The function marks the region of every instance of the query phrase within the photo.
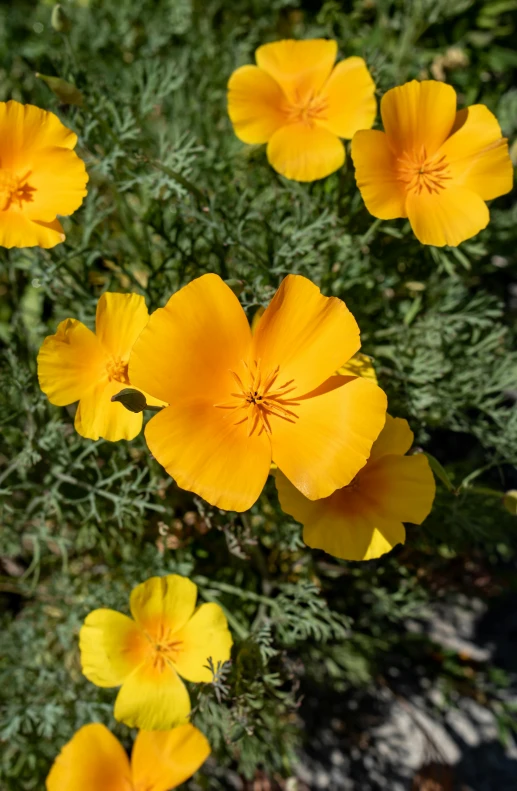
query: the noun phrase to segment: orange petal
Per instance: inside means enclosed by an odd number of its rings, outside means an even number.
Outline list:
[[[451,86],[439,81],[427,81],[419,82],[415,80],[387,91],[381,101],[381,114],[385,131],[393,148],[398,151],[420,151],[424,147],[428,157],[435,153],[449,135],[454,124],[456,115],[456,93]]]
[[[96,334],[102,344],[112,356],[128,363],[131,350],[134,344],[149,320],[149,316],[144,297],[137,294],[127,294],[106,292],[98,299],[96,315]]]
[[[77,135],[63,125],[56,115],[32,105],[24,105],[14,101],[0,102],[0,136],[2,140],[2,167],[7,169],[30,168],[30,157],[33,152],[49,146],[56,146],[68,149],[73,149],[77,142]]]
[[[251,333],[248,321],[238,299],[228,286],[216,274],[207,274],[194,280],[171,297],[165,308],[155,311],[134,346],[130,357],[129,376],[132,385],[167,403],[185,398],[213,398],[212,404],[224,398],[235,386],[230,370],[235,370],[241,359],[247,359],[251,342]]]
[[[0,246],[8,248],[40,247],[46,249],[52,248],[66,239],[62,226],[57,219],[52,222],[34,221],[21,211],[11,209],[0,212]]]
[[[414,435],[405,419],[399,418],[394,418],[387,414],[386,417],[386,422],[379,436],[373,445],[369,461],[371,462],[385,455],[404,455],[411,448],[414,439]]]
[[[283,90],[289,100],[301,104],[308,99],[318,93],[331,73],[337,55],[337,42],[323,39],[299,40],[287,39],[264,45],[258,48],[256,52],[256,61],[259,67],[273,77]]]
[[[341,365],[349,360],[360,347],[359,328],[353,316],[343,301],[335,297],[324,297],[319,288],[308,279],[299,275],[287,275],[254,330],[252,353],[253,360],[261,360],[261,369],[265,375],[280,365],[279,386],[293,378],[298,394],[304,394],[314,389],[334,373]]]
[[[126,678],[117,696],[114,711],[115,719],[131,727],[136,727],[143,730],[167,730],[176,726],[186,724],[191,708],[189,694],[185,686],[175,671],[165,662],[148,662],[135,669],[131,675]]]
[[[397,178],[396,167],[396,156],[388,141],[386,134],[376,130],[357,131],[352,140],[351,154],[354,164],[356,181],[367,210],[374,216],[385,220],[398,218],[406,216],[405,202],[406,194],[402,184]]]
[[[197,586],[187,578],[179,575],[169,575],[162,577],[152,577],[132,590],[130,601],[130,607],[133,617],[140,627],[144,631],[157,641],[163,638],[164,633],[174,633],[183,627],[194,613],[197,595]]]
[[[467,188],[452,186],[435,193],[430,193],[424,188],[419,195],[413,192],[408,194],[406,202],[407,213],[414,233],[421,243],[436,246],[457,246],[463,241],[474,236],[488,225],[489,219],[489,210],[479,195]]]
[[[328,103],[324,114],[325,120],[320,121],[321,126],[341,138],[351,139],[358,130],[370,129],[375,119],[377,107],[375,97],[375,86],[364,60],[359,57],[350,57],[337,64],[321,92],[320,97]]]
[[[360,377],[342,384],[343,377],[335,376],[331,382],[332,388],[322,394],[300,400],[299,405],[294,408],[298,417],[292,422],[279,418],[271,418],[273,459],[283,473],[305,496],[312,500],[327,497],[340,487],[346,486],[366,463],[374,441],[378,436],[385,422],[386,406],[386,395],[378,386]]]
[[[455,185],[462,186],[476,193],[484,200],[491,200],[512,190],[513,182],[513,167],[508,151],[508,141],[502,138],[500,126],[494,115],[484,105],[475,105],[457,113],[456,130],[443,145],[441,150],[445,156]]]
[[[237,137],[245,143],[254,144],[266,143],[275,131],[281,127],[286,121],[286,99],[278,83],[266,72],[255,66],[246,65],[238,69],[231,75],[228,85],[228,111]]]
[[[324,178],[340,168],[345,160],[345,149],[338,137],[325,129],[300,122],[290,124],[281,128],[272,135],[267,147],[267,156],[272,167],[279,173],[289,179],[302,182],[310,182]]]
[[[167,731],[140,731],[135,739],[131,760],[133,784],[136,789],[144,789],[148,791],[168,791],[182,784],[198,770],[211,753],[210,746],[206,738],[197,728],[190,724],[186,724]]]
[[[271,446],[267,435],[255,433],[248,437],[246,423],[239,423],[242,413],[214,406],[214,401],[196,399],[184,399],[164,409],[149,421],[144,432],[150,451],[181,488],[194,492],[213,505],[225,510],[244,511],[251,507],[260,495],[268,475],[271,459]],[[227,390],[225,401],[229,400]]]
[[[230,660],[231,648],[233,643],[224,612],[217,603],[207,603],[200,606],[193,616],[174,637],[180,644],[180,649],[174,661],[174,667],[180,675],[188,681],[209,683],[213,681],[213,675],[209,668],[208,661],[211,657],[215,671],[219,665]]]
[[[75,319],[66,319],[59,324],[55,335],[45,338],[38,355],[37,362],[39,383],[42,390],[53,405],[62,406],[72,404],[90,391],[105,374],[107,358],[95,334],[83,324]]]
[[[114,380],[109,381],[106,373],[104,378],[94,385],[86,394],[82,395],[77,410],[74,423],[76,431],[83,437],[94,440],[101,438],[113,442],[134,439],[141,431],[143,420],[142,413],[134,413],[129,411],[120,403],[111,401],[111,398],[128,385]]]
[[[89,613],[84,622],[79,637],[82,671],[91,682],[100,687],[118,687],[145,659],[150,644],[141,629],[128,617],[118,612],[107,609],[98,609]]]
[[[436,489],[434,478],[427,459],[424,454],[416,454],[411,456],[385,455],[369,464],[359,475],[359,489],[377,509],[377,513],[384,519],[421,524],[431,511]]]
[[[128,758],[122,746],[106,727],[98,722],[81,727],[63,748],[57,757],[47,778],[46,791],[108,791],[127,791],[131,786],[131,772]]]
[[[57,215],[64,216],[70,215],[80,207],[87,193],[86,186],[88,179],[84,163],[75,152],[66,148],[50,147],[41,150],[33,154],[26,183],[32,189],[30,202],[24,202],[22,211],[32,220],[49,222],[55,219]]]

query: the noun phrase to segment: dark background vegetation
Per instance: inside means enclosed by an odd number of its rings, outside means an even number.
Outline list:
[[[226,112],[226,82],[235,67],[252,61],[257,45],[284,37],[333,37],[339,42],[340,58],[357,53],[366,59],[380,94],[411,77],[446,79],[458,92],[460,107],[482,101],[497,115],[517,159],[516,0],[377,0],[288,2],[281,0],[78,0],[62,3],[71,25],[61,33],[50,26],[52,3],[19,1],[0,4],[0,96],[51,109],[79,134],[78,150],[90,173],[89,194],[81,210],[64,222],[68,240],[52,250],[0,250],[0,621],[0,787],[9,791],[41,789],[55,754],[83,723],[101,719],[129,746],[132,734],[112,720],[113,691],[95,688],[80,675],[77,632],[88,611],[101,605],[126,610],[129,590],[150,575],[176,572],[193,577],[204,600],[217,600],[225,607],[235,639],[233,662],[221,684],[194,689],[195,719],[213,744],[213,757],[188,787],[211,789],[395,788],[412,786],[410,776],[400,772],[403,759],[379,766],[367,753],[381,754],[372,735],[396,706],[424,706],[438,722],[468,699],[491,712],[503,741],[480,747],[489,785],[478,770],[469,776],[473,748],[465,744],[457,775],[473,789],[512,789],[512,766],[505,751],[515,725],[515,560],[517,521],[502,505],[502,493],[517,487],[517,355],[515,350],[517,209],[512,194],[495,201],[488,229],[457,249],[422,248],[404,220],[378,223],[364,209],[350,165],[323,181],[304,186],[281,178],[268,166],[263,147],[246,147],[234,137]],[[38,389],[35,360],[41,342],[66,316],[93,323],[97,298],[104,290],[137,291],[154,310],[176,289],[207,271],[217,272],[235,288],[250,316],[268,300],[286,273],[299,272],[347,302],[362,329],[363,351],[371,355],[392,414],[408,418],[419,444],[447,468],[447,485],[439,482],[435,509],[422,528],[408,528],[408,541],[378,562],[345,563],[303,547],[299,528],[280,512],[272,481],[250,513],[240,516],[215,510],[179,489],[147,453],[142,435],[130,444],[86,441],[73,432],[73,408],[53,408]],[[468,649],[441,645],[428,626],[455,607],[467,614],[473,601],[483,617],[473,616],[475,641],[496,646],[480,659]],[[35,72],[73,82],[84,97],[81,108],[61,101]],[[325,787],[334,749],[347,758]],[[436,780],[444,790],[457,781],[446,767]],[[413,788],[424,788],[433,767],[416,774]],[[445,760],[428,749],[420,763]]]

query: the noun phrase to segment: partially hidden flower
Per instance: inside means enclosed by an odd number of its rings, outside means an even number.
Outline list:
[[[275,474],[281,508],[304,526],[303,537],[306,544],[313,548],[321,549],[338,558],[350,560],[368,560],[379,557],[392,549],[396,544],[405,542],[405,530],[403,522],[421,524],[431,511],[435,493],[435,481],[426,456],[421,453],[405,456],[413,442],[413,435],[406,420],[387,415],[385,426],[373,446],[369,460],[349,485],[336,491],[329,497],[311,502],[294,487],[280,471]]]
[[[107,293],[102,294],[97,305],[95,334],[77,319],[67,318],[59,324],[55,335],[49,336],[45,339],[39,352],[37,362],[40,387],[53,405],[64,406],[79,402],[75,418],[75,428],[81,436],[95,440],[102,438],[112,441],[134,438],[142,428],[142,414],[127,411],[120,403],[112,403],[111,398],[129,385],[128,370],[129,356],[133,345],[147,323],[149,316],[144,298],[136,294]],[[161,405],[148,396],[147,401],[152,405]]]
[[[267,158],[275,170],[290,179],[307,182],[323,178],[341,167],[345,160],[345,148],[340,138],[351,139],[357,130],[371,128],[376,114],[375,86],[363,58],[351,56],[334,66],[337,53],[337,42],[329,40],[315,39],[311,40],[284,40],[259,47],[256,52],[256,65],[247,65],[239,68],[231,76],[228,86],[228,110],[237,138],[248,144],[267,144]]]
[[[58,755],[47,778],[45,791],[170,791],[189,779],[202,765],[210,753],[210,747],[206,738],[195,726],[188,724],[166,731],[140,731],[136,736],[130,760],[117,738],[101,723],[92,723],[79,729]]]
[[[204,603],[196,609],[197,587],[192,581],[177,574],[163,577],[153,577],[134,588],[129,599],[132,618],[110,609],[96,609],[88,615],[80,631],[80,648],[83,673],[91,682],[101,687],[120,687],[115,703],[114,714],[115,718],[131,727],[136,727],[146,730],[165,730],[187,722],[191,709],[189,693],[182,679],[192,682],[212,683],[214,676],[209,664],[217,671],[218,665],[229,660],[232,642],[225,615],[217,603]]]
[[[375,217],[385,220],[408,217],[415,236],[424,244],[439,246],[456,246],[485,228],[489,221],[489,211],[485,202],[509,192],[513,182],[513,170],[506,139],[502,138],[500,126],[492,113],[483,105],[479,104],[457,111],[456,93],[452,87],[439,81],[413,81],[386,92],[381,101],[381,114],[385,131],[369,130],[357,131],[352,142],[352,156],[356,172],[356,181],[368,210]]]
[[[311,499],[323,498],[350,481],[365,463],[385,420],[386,396],[379,387],[363,378],[333,376],[339,367],[355,354],[360,345],[359,329],[354,318],[341,299],[324,297],[313,283],[300,275],[287,275],[252,333],[246,315],[233,291],[215,274],[203,275],[174,294],[164,308],[156,310],[136,344],[130,357],[129,376],[133,385],[170,404],[150,420],[145,429],[146,441],[152,453],[182,488],[192,491],[223,510],[245,511],[259,498],[273,460],[298,489]]]
[[[88,179],[84,163],[73,150],[77,142],[77,135],[64,126],[57,116],[32,105],[24,105],[14,101],[0,102],[0,245],[7,248],[36,246],[50,248],[65,240],[65,235],[57,216],[68,216],[78,209],[87,193],[86,186]]]

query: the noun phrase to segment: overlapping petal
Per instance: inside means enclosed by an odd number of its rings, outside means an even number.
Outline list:
[[[212,659],[214,669],[217,669],[218,663],[224,663],[230,659],[232,640],[225,615],[220,606],[214,603],[207,603],[201,605],[192,617],[175,636],[181,648],[174,662],[175,669],[186,681],[210,683],[213,679],[213,675],[209,668],[208,659]]]
[[[337,45],[335,41],[322,39],[300,40],[287,39],[260,46],[256,52],[256,59],[257,65],[275,79],[286,95],[291,101],[303,103],[309,97],[318,93],[331,73],[337,54]]]
[[[12,100],[7,102],[0,102],[0,130],[2,141],[2,167],[10,169],[24,168],[27,164],[27,154],[30,155],[50,146],[57,146],[67,149],[73,149],[77,142],[77,135],[63,125],[56,115],[32,105],[24,105]]]
[[[456,94],[453,87],[442,82],[430,80],[419,82],[414,80],[401,86],[396,87],[388,91],[381,100],[381,112],[384,128],[391,146],[397,151],[401,152],[425,149],[427,156],[432,156],[444,142],[453,128],[456,117]]]
[[[58,216],[69,216],[80,207],[87,193],[86,186],[88,179],[84,162],[70,149],[53,146],[40,150],[32,155],[28,183],[33,190],[31,194],[31,200],[23,205],[23,213],[32,220],[51,222]]]
[[[148,640],[132,619],[118,612],[107,609],[98,609],[88,613],[80,632],[80,645],[82,669],[85,676],[97,686],[110,687],[119,686],[146,658],[149,646]]]
[[[103,377],[92,386],[85,395],[81,396],[76,413],[74,425],[77,432],[83,437],[94,440],[101,438],[114,442],[124,439],[129,440],[134,439],[140,432],[143,420],[142,413],[134,413],[129,411],[120,403],[111,401],[112,397],[128,386],[116,380],[109,380],[105,371]]]
[[[228,112],[234,128],[235,133],[240,140],[249,144],[260,144],[268,142],[273,133],[286,123],[286,100],[282,90],[276,81],[266,72],[256,66],[247,65],[238,69],[231,75],[228,85]]]
[[[134,344],[149,320],[149,316],[144,297],[134,293],[116,293],[106,292],[98,299],[96,314],[96,336],[112,357],[128,362],[131,350]]]
[[[419,193],[409,193],[406,200],[406,206],[407,214],[416,237],[424,244],[439,246],[449,245],[456,246],[485,228],[489,221],[489,211],[482,198],[470,189],[453,185],[439,192],[428,192],[425,188]]]
[[[301,121],[284,126],[274,133],[270,139],[267,148],[267,154],[269,162],[276,171],[289,179],[304,182],[309,182],[324,178],[342,166],[345,160],[345,149],[338,137],[320,126],[311,126]]]
[[[190,724],[186,724],[167,731],[140,731],[134,743],[131,761],[133,784],[137,791],[168,791],[175,788],[192,776],[210,755],[210,746],[206,738],[197,728]]]
[[[10,249],[14,247],[41,247],[45,249],[51,248],[64,241],[65,235],[62,227],[58,219],[51,222],[34,221],[24,214],[18,211],[7,211],[0,212],[0,246]]]
[[[167,662],[159,663],[147,662],[136,668],[125,680],[117,696],[114,711],[115,719],[124,723],[130,727],[136,727],[143,730],[165,730],[187,723],[191,708],[189,694],[184,684],[171,666]]]
[[[143,630],[153,639],[158,639],[166,633],[173,633],[184,627],[194,612],[197,595],[197,586],[187,578],[177,575],[168,575],[164,577],[154,577],[150,578],[133,589],[130,599],[130,607],[132,615],[139,627]]]
[[[359,57],[350,57],[338,63],[320,92],[320,98],[325,103],[324,120],[318,121],[321,126],[341,138],[351,139],[358,130],[365,129],[370,129],[375,119],[377,107],[375,97],[375,85],[364,60]]]
[[[406,216],[405,202],[406,194],[403,183],[398,179],[396,168],[396,153],[390,145],[386,133],[376,130],[365,130],[356,132],[352,141],[351,153],[355,168],[357,185],[367,209],[373,216],[387,220]]]
[[[410,456],[394,455],[386,455],[368,465],[361,474],[359,486],[365,497],[375,505],[377,514],[387,520],[397,520],[419,524],[427,517],[431,509],[435,494],[435,482],[426,457],[422,453]]]
[[[121,744],[103,724],[94,723],[85,726],[78,730],[73,737],[62,749],[55,761],[47,778],[46,785],[47,791],[102,791],[128,791],[132,788],[130,764],[127,756]],[[164,787],[158,791],[168,791]]]
[[[395,418],[387,414],[385,424],[379,436],[372,446],[372,450],[370,456],[370,463],[386,455],[404,455],[411,448],[414,439],[414,435],[409,426],[408,421],[401,418]]]

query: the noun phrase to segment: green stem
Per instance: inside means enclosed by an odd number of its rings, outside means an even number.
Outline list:
[[[367,231],[360,240],[360,246],[364,246],[370,242],[382,221],[380,218],[376,218]]]

